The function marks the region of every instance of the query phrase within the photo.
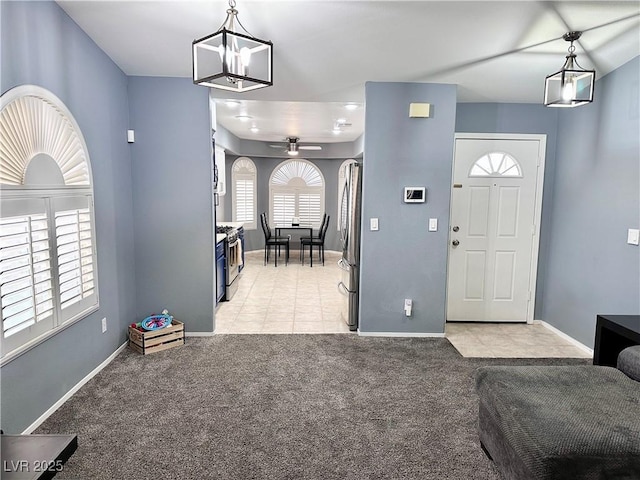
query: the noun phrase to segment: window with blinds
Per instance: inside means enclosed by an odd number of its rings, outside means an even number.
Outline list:
[[[301,224],[312,224],[314,225],[321,221],[323,210],[321,203],[321,197],[320,193],[299,193],[298,198],[298,216]]]
[[[3,134],[0,152],[0,276],[1,365],[98,309],[97,263],[91,168],[85,141],[75,120],[62,101],[48,90],[32,85],[23,85],[9,90],[0,97],[0,130]]]
[[[58,282],[60,294],[61,309],[64,310],[83,299],[88,297],[94,293],[93,254],[90,214],[88,209],[81,209],[55,213],[57,255],[58,265]]]
[[[45,214],[4,218],[0,219],[0,301],[2,305],[2,330],[4,338],[8,338],[52,316],[54,309],[49,250],[48,223]]]
[[[274,225],[291,223],[291,219],[296,216],[296,197],[294,192],[289,193],[283,192],[277,192],[273,194],[272,203],[273,203],[272,210],[272,217]]]
[[[311,225],[317,229],[320,225],[325,208],[325,182],[319,169],[312,163],[304,159],[286,160],[276,167],[270,178],[270,217],[274,224],[290,224],[295,216],[302,225]]]
[[[242,222],[245,229],[253,229],[257,228],[257,213],[256,196],[257,174],[256,167],[252,160],[247,157],[239,157],[234,163],[232,167],[232,183],[233,197],[232,216],[234,222]]]

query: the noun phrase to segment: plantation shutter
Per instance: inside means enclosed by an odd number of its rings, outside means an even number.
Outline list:
[[[98,309],[97,264],[93,210],[93,192],[89,157],[82,134],[71,113],[60,99],[46,89],[33,85],[22,85],[8,90],[0,96],[0,130],[2,134],[0,149],[0,308],[1,333],[0,342],[0,366],[63,329],[65,325],[80,319]]]
[[[293,218],[297,217],[302,225],[311,225],[317,228],[321,222],[324,211],[324,181],[320,171],[312,162],[302,159],[283,161],[274,171],[270,180],[271,215],[275,224],[290,224]]]
[[[281,192],[279,193],[274,193],[273,198],[273,212],[272,221],[274,225],[279,224],[290,224],[294,216],[296,215],[295,210],[295,193]]]
[[[257,187],[257,171],[255,165],[251,159],[247,157],[239,157],[234,162],[232,168],[232,178],[233,200],[232,213],[233,221],[238,222],[242,222],[245,229],[253,229],[257,228],[257,223],[256,219],[257,213],[256,197]]]
[[[49,243],[49,224],[46,212],[46,202],[42,199],[12,199],[2,201],[3,217],[0,221],[0,300],[2,324],[2,342],[3,350],[10,350],[19,346],[32,337],[52,328],[54,308],[53,297],[52,272]]]
[[[317,225],[321,223],[322,212],[321,199],[321,195],[318,193],[301,193],[298,197],[298,207],[299,217],[301,224],[313,225]]]
[[[254,189],[254,181],[250,179],[235,179],[235,214],[234,221],[252,224],[256,223],[254,215],[255,210]]]
[[[61,323],[71,319],[88,308],[97,303],[95,270],[96,264],[94,238],[91,219],[91,203],[89,198],[81,196],[58,198],[54,199],[55,233],[56,256],[58,268],[57,283],[59,292],[61,315]]]

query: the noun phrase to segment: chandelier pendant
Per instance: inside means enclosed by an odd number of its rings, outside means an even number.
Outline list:
[[[573,43],[580,38],[583,32],[573,31],[563,35],[564,40],[570,42],[569,53],[566,57],[566,61],[561,70],[546,77],[545,82],[544,101],[544,105],[551,107],[574,107],[592,102],[593,98],[595,79],[595,70],[588,70],[584,69],[578,64]]]
[[[226,12],[227,16],[220,28],[214,33],[193,41],[192,45],[193,77],[194,84],[235,92],[244,92],[266,87],[273,85],[272,69],[273,59],[273,45],[271,41],[262,40],[252,36],[239,21],[235,0],[229,0],[229,8]],[[239,26],[244,33],[238,31]]]

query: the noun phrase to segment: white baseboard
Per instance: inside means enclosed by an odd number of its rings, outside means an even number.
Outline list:
[[[128,341],[121,345],[121,346],[99,365],[82,379],[66,393],[25,430],[21,433],[24,435],[30,434],[37,428],[70,398],[83,386],[111,362],[128,345]]]
[[[444,338],[446,334],[442,333],[431,333],[409,332],[363,332],[358,329],[358,335],[361,336],[391,337],[433,337]]]
[[[566,340],[578,348],[587,353],[593,356],[594,351],[590,348],[563,332],[546,322],[541,320],[534,320],[533,323],[535,324],[539,324],[550,330],[562,338]]]
[[[185,337],[207,337],[214,336],[215,334],[215,332],[185,332]]]

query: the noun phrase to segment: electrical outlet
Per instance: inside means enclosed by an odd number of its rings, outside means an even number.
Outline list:
[[[105,316],[101,321],[102,329],[102,333],[105,333],[107,330],[107,319]]]

